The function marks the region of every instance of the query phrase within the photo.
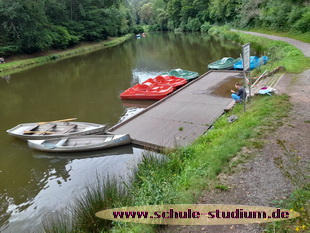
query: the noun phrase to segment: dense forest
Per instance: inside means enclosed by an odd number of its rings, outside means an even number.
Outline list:
[[[134,15],[135,15],[133,7],[125,0],[34,0],[0,0],[0,55],[16,53],[31,53],[39,51],[43,51],[50,48],[62,49],[73,45],[85,40],[89,42],[103,40],[110,36],[119,36],[134,30],[135,20]]]
[[[267,28],[279,31],[283,31],[310,32],[310,1],[300,0],[131,0],[136,9],[138,16],[138,23],[150,25],[152,29],[190,31],[207,31],[210,25],[219,25],[228,24],[232,26],[240,28],[251,27]]]
[[[310,0],[300,0],[61,0],[0,0],[0,56],[21,53],[30,53],[47,50],[51,48],[62,49],[69,47],[83,41],[90,42],[103,40],[110,36],[119,36],[130,32],[137,33],[142,31],[141,25],[147,25],[150,30],[202,31],[207,32],[211,25],[228,25],[239,28],[267,28],[279,31],[310,32]]]

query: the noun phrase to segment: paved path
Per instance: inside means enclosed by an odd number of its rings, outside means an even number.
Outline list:
[[[289,38],[276,36],[272,35],[269,35],[255,32],[243,31],[239,30],[231,29],[231,31],[240,32],[252,35],[264,37],[274,40],[284,41],[287,42],[292,45],[299,49],[303,52],[306,57],[310,57],[310,44],[297,40]]]

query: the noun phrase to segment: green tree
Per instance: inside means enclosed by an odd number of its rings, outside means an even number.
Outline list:
[[[154,22],[154,18],[153,3],[149,2],[141,6],[140,10],[139,10],[138,14],[140,18],[140,22],[143,24],[153,24]]]

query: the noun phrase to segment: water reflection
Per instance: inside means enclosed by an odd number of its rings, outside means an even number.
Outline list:
[[[11,77],[11,75],[5,75],[0,78],[2,79],[8,83],[8,85]]]
[[[24,193],[18,198],[10,198],[12,195],[10,188],[6,189],[1,197],[1,202],[6,204],[1,211],[1,229],[10,232],[20,232],[31,229],[34,226],[38,227],[42,221],[42,217],[46,214],[60,209],[72,203],[74,197],[78,197],[85,189],[86,185],[92,183],[99,174],[101,177],[114,176],[120,180],[127,181],[136,165],[142,156],[143,150],[132,146],[127,146],[118,148],[95,152],[55,154],[31,151],[35,161],[40,161],[42,171],[37,171],[37,169],[29,169],[23,174],[29,178],[24,180],[29,184],[21,184],[23,188],[20,193]],[[34,184],[37,188],[34,189]]]
[[[237,82],[242,83],[243,81],[243,79],[239,76],[232,76],[230,77],[229,77],[222,82],[218,83],[214,88],[211,93],[213,95],[222,97],[226,98],[230,98],[231,94],[231,90],[235,90],[235,85]]]

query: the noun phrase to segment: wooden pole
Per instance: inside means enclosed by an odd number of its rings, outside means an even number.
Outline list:
[[[49,123],[64,122],[76,120],[78,118],[68,118],[70,119],[65,119],[53,121],[43,122],[39,122],[36,124],[41,125]]]

